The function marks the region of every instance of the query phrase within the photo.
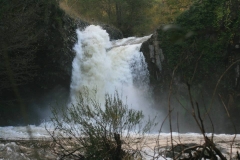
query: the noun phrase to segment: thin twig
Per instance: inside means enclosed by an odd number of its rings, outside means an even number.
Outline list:
[[[179,63],[176,65],[172,73],[172,76],[169,88],[168,103],[169,120],[170,133],[171,139],[171,144],[173,150],[173,142],[172,129],[171,111],[172,112],[171,104],[170,100],[171,102],[172,91],[173,81],[175,74],[175,73],[178,68],[188,57],[189,56],[185,57],[185,59],[184,59]],[[172,151],[173,157],[175,157],[174,154],[174,150]]]
[[[191,92],[190,85],[191,84],[187,83],[189,96],[191,104],[192,111],[192,115],[194,119],[198,126],[198,127],[203,135],[204,137],[205,135],[198,120],[196,116],[195,111],[193,100]]]
[[[225,104],[223,100],[221,95],[219,93],[219,96],[223,105],[230,120],[234,128],[235,133],[231,143],[230,146],[230,159],[232,159],[232,147],[236,138],[236,136],[237,132],[236,127],[231,116],[230,115],[228,109]]]
[[[213,141],[214,133],[214,129],[215,131],[214,127],[213,122],[208,112],[207,111],[206,105],[204,100],[203,93],[202,95],[202,99],[204,108],[207,115],[210,121],[212,128],[212,132],[211,141]]]
[[[240,62],[240,59],[239,59],[234,62],[229,66],[228,67],[220,77],[218,80],[213,93],[211,103],[209,108],[207,112],[209,113],[212,107],[215,94],[216,94],[216,89],[217,91],[218,86],[220,83],[222,79],[231,67],[235,64],[239,62]]]
[[[196,63],[193,75],[190,82],[191,84],[193,80],[196,73],[196,72],[198,65],[199,61],[203,55],[203,53],[202,53],[197,60]]]
[[[178,139],[180,143],[181,144],[182,144],[181,139],[179,135],[180,130],[179,129],[179,122],[178,118],[179,120],[178,111],[177,114],[177,125],[178,135]]]

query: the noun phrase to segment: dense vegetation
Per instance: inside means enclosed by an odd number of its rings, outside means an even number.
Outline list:
[[[214,93],[220,103],[215,103],[215,106],[212,112],[218,123],[226,117],[225,110],[221,102],[223,102],[230,111],[237,123],[237,118],[236,113],[240,111],[239,94],[240,89],[239,70],[239,54],[240,34],[239,36],[240,25],[239,0],[204,0],[194,2],[192,6],[186,11],[179,15],[171,25],[163,26],[158,30],[158,38],[165,57],[165,61],[163,73],[164,75],[162,80],[168,83],[171,82],[173,70],[175,75],[174,82],[175,86],[179,89],[174,90],[179,101],[187,107],[189,104],[189,99],[187,93],[186,87],[181,88],[179,84],[188,84],[192,86],[194,99],[207,107],[211,108],[212,103],[211,99]],[[183,114],[186,114],[183,108],[181,107]],[[204,106],[200,109],[205,112]],[[216,84],[218,89],[216,93]],[[220,126],[218,128],[220,131]]]
[[[193,84],[201,84],[210,87],[216,87],[214,85],[219,77],[225,70],[230,65],[239,58],[237,52],[239,51],[238,47],[239,41],[239,32],[240,20],[238,11],[240,2],[236,0],[234,1],[223,0],[219,1],[212,0],[212,1],[200,1],[193,4],[190,9],[179,16],[177,18],[173,25],[166,26],[159,30],[159,39],[162,41],[161,46],[167,59],[167,67],[171,70],[181,62],[183,62],[178,69],[178,73],[183,77],[183,81]],[[225,79],[223,86],[227,89],[239,89],[239,82],[232,83],[230,79]],[[233,71],[232,74],[236,74]],[[232,75],[233,77],[237,75]]]
[[[176,16],[177,16],[189,7],[191,3],[191,0],[178,0],[180,1],[172,0],[125,0],[62,0],[60,4],[61,7],[73,16],[82,18],[93,23],[98,23],[102,22],[107,23],[116,27],[120,29],[123,33],[125,37],[129,36],[138,35],[144,35],[152,33],[160,24],[173,22]]]
[[[133,156],[143,151],[137,147],[134,148],[135,144],[143,142],[143,138],[138,139],[136,143],[135,137],[130,137],[133,133],[139,135],[137,136],[142,137],[151,130],[151,128],[157,125],[153,118],[150,120],[145,120],[142,111],[138,111],[130,108],[127,104],[123,102],[117,91],[112,95],[106,94],[104,106],[99,100],[96,94],[96,90],[89,90],[86,86],[79,94],[79,98],[77,98],[77,103],[71,105],[71,106],[60,108],[62,106],[56,106],[53,109],[53,114],[52,123],[55,131],[48,131],[53,140],[53,147],[51,148],[61,159],[65,159],[69,158],[74,159],[98,159],[117,160],[134,159]]]

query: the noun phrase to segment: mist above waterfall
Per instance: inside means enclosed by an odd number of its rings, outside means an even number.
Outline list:
[[[123,96],[121,98],[127,98],[128,105],[135,109],[146,110],[151,105],[150,90],[148,86],[149,80],[149,75],[146,62],[142,52],[139,51],[142,43],[151,37],[147,36],[140,38],[131,37],[115,41],[111,41],[107,32],[98,26],[90,25],[82,31],[77,30],[78,41],[74,47],[76,54],[72,64],[73,69],[72,69],[71,96],[71,101],[74,105],[77,99],[77,94],[85,87],[91,90],[96,90],[98,99],[103,105],[104,103],[105,94],[112,94],[116,91]]]

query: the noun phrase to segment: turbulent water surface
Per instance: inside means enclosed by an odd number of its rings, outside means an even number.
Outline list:
[[[57,156],[53,154],[49,148],[51,145],[50,137],[44,128],[44,126],[35,126],[30,126],[32,133],[32,139],[33,140],[29,141],[29,135],[26,127],[0,127],[0,160],[23,160],[36,159],[34,154],[37,153],[40,157],[40,159],[52,160],[56,160]],[[161,133],[160,135],[156,133],[146,135],[142,142],[138,144],[142,152],[142,160],[152,160],[155,153],[155,160],[164,160],[166,159],[171,160],[171,158],[166,158],[165,150],[168,149],[171,144],[170,133]],[[229,159],[230,152],[234,156],[235,156],[240,147],[239,143],[240,141],[240,135],[236,135],[236,137],[233,135],[220,134],[218,135],[214,135],[214,142],[217,148]],[[183,134],[173,133],[174,144],[189,144],[200,145],[204,144],[204,140],[202,134],[193,133],[189,133]],[[162,152],[161,156],[156,156],[159,154],[155,151],[157,149]],[[211,134],[206,134],[210,137],[211,137]],[[234,138],[234,144],[232,142]],[[136,135],[132,135],[133,137]]]

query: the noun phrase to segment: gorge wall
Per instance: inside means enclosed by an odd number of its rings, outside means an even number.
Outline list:
[[[76,29],[83,29],[90,24],[79,19],[73,19],[67,15],[59,7],[57,1],[53,0],[48,1],[42,0],[30,0],[26,2],[15,0],[9,1],[1,1],[0,4],[3,8],[0,12],[1,21],[0,26],[0,35],[1,33],[0,44],[1,49],[0,58],[4,61],[0,65],[0,125],[20,125],[26,123],[22,113],[26,112],[29,117],[27,120],[37,124],[49,110],[50,104],[55,102],[51,99],[67,101],[69,92],[69,85],[71,82],[72,62],[75,55],[73,47],[77,40]],[[102,26],[110,35],[110,39],[115,39],[122,38],[122,33],[117,29],[107,25],[102,24]]]

